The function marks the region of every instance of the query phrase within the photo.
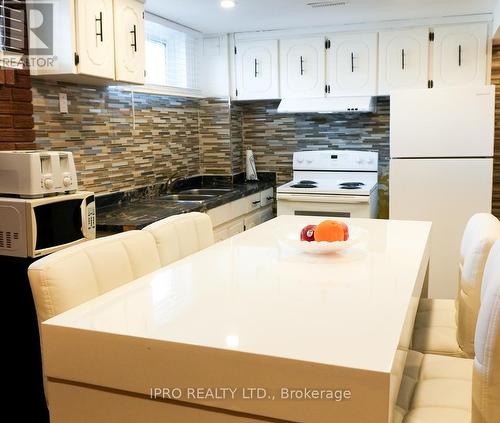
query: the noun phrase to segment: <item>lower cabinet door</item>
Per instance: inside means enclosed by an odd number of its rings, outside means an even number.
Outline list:
[[[245,229],[243,218],[232,223],[230,223],[227,229],[228,234],[228,238],[238,234],[243,232]]]
[[[216,242],[219,242],[229,238],[243,232],[245,228],[243,219],[238,219],[228,223],[215,228],[214,229],[214,238]]]
[[[215,228],[214,231],[214,238],[215,242],[219,242],[224,240],[228,238],[228,232],[226,227],[222,227],[224,228]]]
[[[245,218],[244,222],[245,230],[248,230],[262,223],[262,213],[259,211]]]
[[[274,218],[275,217],[274,213],[273,208],[271,205],[270,207],[268,207],[261,212],[261,223],[263,223]]]

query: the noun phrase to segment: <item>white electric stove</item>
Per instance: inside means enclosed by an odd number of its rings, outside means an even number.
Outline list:
[[[278,215],[299,215],[341,217],[376,218],[378,213],[378,153],[372,152],[337,150],[324,150],[320,151],[306,151],[294,153],[293,162],[293,180],[277,188]]]

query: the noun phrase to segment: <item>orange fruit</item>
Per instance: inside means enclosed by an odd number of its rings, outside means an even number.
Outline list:
[[[327,220],[320,223],[316,228],[314,234],[314,239],[318,242],[325,241],[329,242],[344,241],[345,237],[344,226],[341,222],[337,222],[332,220]]]

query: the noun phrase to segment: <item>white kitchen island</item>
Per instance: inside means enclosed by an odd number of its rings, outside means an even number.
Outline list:
[[[346,220],[347,224],[365,229],[367,234],[361,243],[339,254],[315,256],[290,250],[279,241],[310,223],[318,223],[322,218],[281,216],[68,311],[42,324],[43,351],[52,423],[173,422],[246,422],[263,421],[389,423],[398,391],[417,307],[428,265],[430,223],[360,219]]]

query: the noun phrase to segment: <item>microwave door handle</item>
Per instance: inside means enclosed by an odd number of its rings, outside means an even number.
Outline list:
[[[33,258],[36,249],[37,241],[37,223],[35,214],[33,206],[30,211],[30,216],[31,216],[30,220],[32,239],[29,247],[28,256],[32,256]]]

